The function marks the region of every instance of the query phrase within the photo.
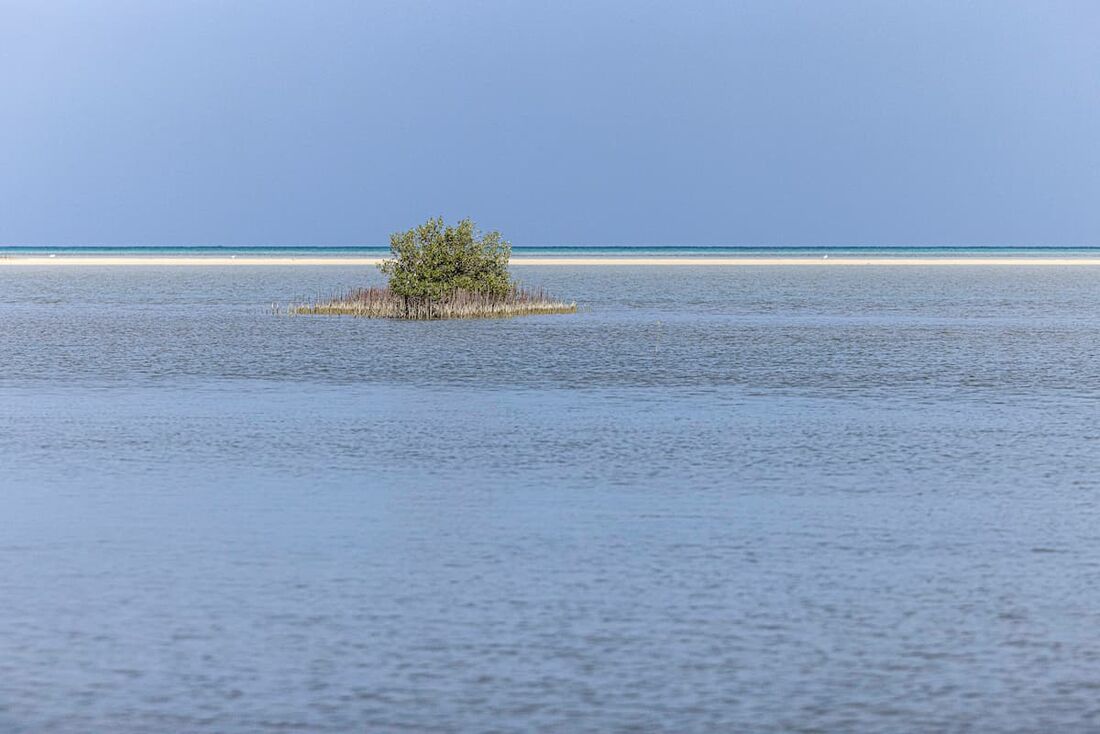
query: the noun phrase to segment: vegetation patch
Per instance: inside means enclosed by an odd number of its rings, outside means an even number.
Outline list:
[[[577,310],[576,304],[553,299],[540,290],[529,290],[516,287],[501,296],[456,289],[433,299],[411,299],[397,295],[390,287],[358,288],[338,298],[293,307],[293,313],[304,315],[347,315],[371,318],[439,319],[462,318],[486,318],[544,314],[573,313]]]
[[[413,229],[391,235],[390,244],[393,257],[380,264],[380,270],[390,278],[387,287],[359,288],[332,299],[291,307],[291,312],[304,315],[346,315],[374,318],[436,319],[502,317],[576,312],[576,303],[554,299],[541,290],[524,289],[511,279],[507,268],[512,248],[497,231],[481,234],[471,220],[465,218],[455,226],[445,225],[442,218],[434,218]]]

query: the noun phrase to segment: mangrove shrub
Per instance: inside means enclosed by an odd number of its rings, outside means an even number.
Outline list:
[[[463,219],[455,226],[445,225],[441,217],[432,219],[412,229],[390,235],[390,246],[393,257],[378,266],[389,278],[389,287],[393,294],[408,301],[432,303],[448,297],[460,291],[490,298],[504,298],[514,288],[507,269],[512,246],[496,231],[481,234],[470,219]]]

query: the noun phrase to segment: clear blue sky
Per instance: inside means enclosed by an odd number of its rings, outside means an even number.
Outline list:
[[[519,0],[513,2],[419,1],[0,0],[0,244],[374,244],[430,215],[470,216],[486,227],[501,229],[515,244],[1100,244],[1100,1],[926,0],[694,2]]]

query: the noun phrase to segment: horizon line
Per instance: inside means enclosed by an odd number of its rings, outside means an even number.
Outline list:
[[[1100,244],[938,244],[931,245],[913,244],[816,244],[794,245],[748,244],[586,244],[511,244],[512,249],[679,249],[772,250],[838,249],[855,250],[911,249],[930,250],[986,249],[1100,249]],[[223,250],[276,249],[320,250],[331,249],[390,249],[388,244],[170,244],[36,244],[15,244],[5,243],[0,245],[0,250],[63,249],[191,249]]]

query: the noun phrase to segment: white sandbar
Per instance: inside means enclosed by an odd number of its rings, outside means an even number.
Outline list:
[[[509,263],[513,266],[732,266],[740,267],[763,266],[1057,266],[1100,266],[1100,257],[1003,257],[978,255],[969,257],[906,256],[861,257],[853,256],[808,257],[804,256],[718,257],[622,257],[612,256],[572,257],[513,257]],[[0,266],[304,266],[374,266],[386,259],[379,257],[306,256],[302,257],[272,256],[182,256],[164,255],[142,256],[80,255],[65,254],[53,256],[0,256]]]

